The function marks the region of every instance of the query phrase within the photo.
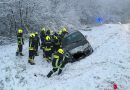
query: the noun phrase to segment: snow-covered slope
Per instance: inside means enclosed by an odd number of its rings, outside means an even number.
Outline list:
[[[130,90],[130,40],[129,25],[112,25],[108,24],[110,25],[104,25],[92,28],[92,31],[81,31],[83,34],[88,36],[88,39],[92,45],[94,49],[94,53],[88,57],[77,62],[69,64],[68,63],[64,69],[62,74],[58,76],[57,74],[53,75],[49,80],[46,76],[47,74],[52,68],[51,64],[44,61],[42,57],[42,51],[39,51],[40,54],[41,55],[35,58],[36,65],[32,66],[31,65],[27,63],[28,57],[28,44],[27,42],[24,46],[24,51],[22,52],[26,55],[23,57],[17,57],[16,58],[15,53],[17,46],[16,44],[9,45],[5,46],[0,46],[0,72],[1,70],[0,79],[0,90],[114,90],[112,89],[113,85],[113,81],[117,83],[119,87],[119,90]]]

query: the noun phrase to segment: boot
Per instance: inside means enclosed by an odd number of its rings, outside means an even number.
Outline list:
[[[24,56],[21,52],[20,55],[20,56]]]
[[[51,75],[53,74],[53,71],[50,71],[47,76],[48,78],[52,76]]]
[[[18,56],[18,54],[20,53],[16,52],[16,56]]]
[[[30,65],[35,65],[35,64],[33,60],[28,60],[28,63],[32,64]]]
[[[58,75],[60,75],[62,71],[63,70],[59,69]]]

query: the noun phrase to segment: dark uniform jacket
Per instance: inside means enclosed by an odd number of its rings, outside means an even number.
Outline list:
[[[35,38],[30,37],[29,40],[29,50],[35,50]]]
[[[24,44],[23,35],[22,33],[17,33],[17,39],[18,43],[17,41],[18,45],[23,45]]]
[[[45,50],[43,51],[48,51],[52,50],[53,45],[52,44],[51,40],[47,41],[45,41],[43,45],[44,45],[43,49]]]
[[[40,45],[40,38],[37,36],[35,36],[35,42],[36,46]]]
[[[64,55],[57,52],[57,53],[54,54],[52,64],[53,68],[59,68],[62,64],[64,57]]]
[[[41,31],[40,35],[41,41],[42,42],[46,41],[45,40],[45,37],[46,35],[44,31]]]

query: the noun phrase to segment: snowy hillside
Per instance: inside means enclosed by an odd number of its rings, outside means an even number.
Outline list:
[[[114,23],[114,24],[118,22],[125,23],[130,23],[130,0],[0,0],[0,36],[9,37],[14,38],[11,36],[15,36],[16,32],[19,27],[21,27],[23,28],[25,33],[29,32],[28,31],[28,30],[33,31],[37,31],[43,26],[47,27],[53,30],[57,30],[61,28],[60,27],[68,25],[70,25],[76,28],[78,28],[82,25],[95,24],[93,25],[97,24],[96,19],[99,17],[103,18],[103,23]]]
[[[88,57],[85,58],[80,61],[73,63],[69,64],[68,63],[64,69],[62,74],[58,76],[57,73],[50,78],[45,77],[52,68],[51,64],[49,64],[43,59],[42,58],[42,51],[39,51],[40,54],[41,55],[35,58],[36,65],[32,66],[31,65],[27,63],[28,57],[28,43],[26,42],[24,46],[24,50],[23,52],[25,56],[23,57],[16,57],[15,54],[17,46],[18,45],[14,44],[4,46],[0,46],[0,72],[1,70],[0,79],[0,90],[112,90],[113,84],[114,81],[118,84],[119,90],[130,90],[130,37],[130,29],[129,25],[125,25],[117,24],[113,25],[109,24],[108,25],[104,25],[92,28],[92,31],[80,31],[85,35],[87,35],[88,40],[94,49],[94,53]]]

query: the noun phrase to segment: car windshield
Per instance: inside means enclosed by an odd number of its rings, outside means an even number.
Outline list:
[[[64,38],[63,42],[64,46],[70,45],[74,43],[76,43],[80,41],[84,40],[84,36],[79,32],[75,32],[71,34],[65,38]]]

